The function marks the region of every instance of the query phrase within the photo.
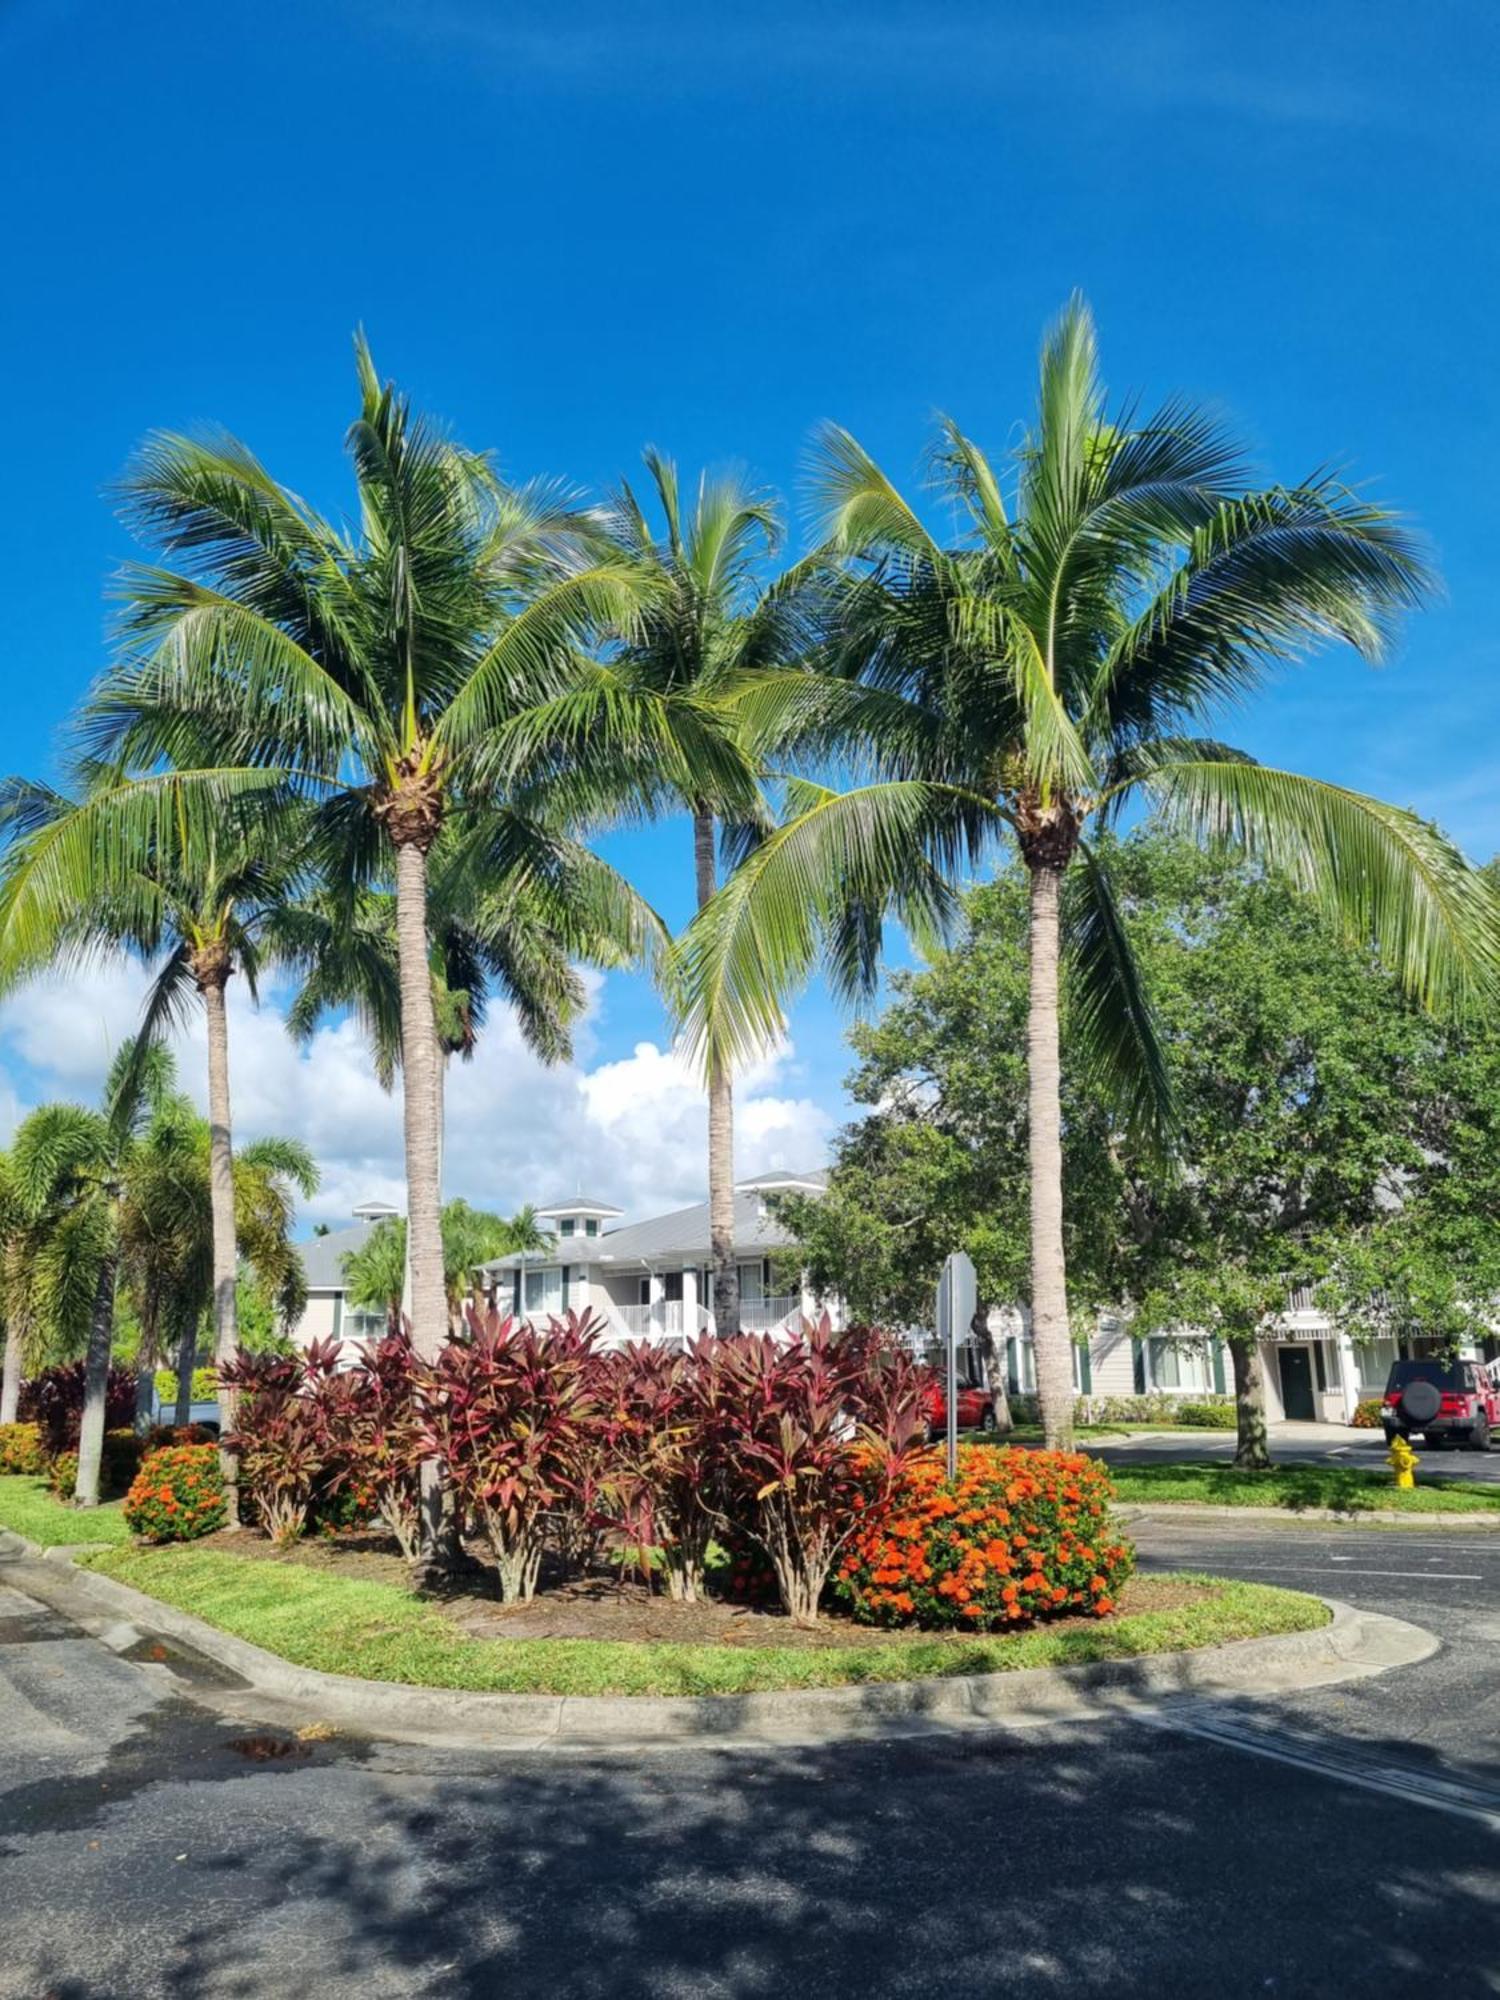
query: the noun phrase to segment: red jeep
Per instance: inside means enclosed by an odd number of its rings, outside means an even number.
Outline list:
[[[960,1382],[957,1391],[957,1424],[960,1431],[977,1428],[987,1432],[995,1430],[995,1416],[989,1392],[983,1387]],[[926,1406],[929,1428],[934,1433],[945,1432],[947,1419],[945,1384],[938,1378],[926,1390]]]
[[[1394,1362],[1383,1398],[1382,1422],[1387,1440],[1421,1434],[1431,1449],[1449,1441],[1482,1451],[1489,1450],[1492,1433],[1500,1432],[1500,1391],[1485,1364],[1425,1357]]]

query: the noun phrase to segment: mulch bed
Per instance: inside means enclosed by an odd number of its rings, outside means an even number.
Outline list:
[[[722,1644],[738,1647],[824,1647],[940,1640],[965,1643],[980,1635],[970,1630],[939,1633],[858,1625],[838,1613],[825,1613],[816,1628],[797,1628],[777,1606],[745,1606],[711,1598],[693,1605],[676,1603],[629,1572],[621,1579],[613,1569],[566,1581],[546,1579],[531,1604],[506,1606],[500,1602],[494,1570],[483,1543],[472,1543],[469,1550],[482,1566],[430,1601],[469,1636],[488,1639],[584,1639],[642,1643]],[[408,1590],[411,1579],[408,1566],[386,1536],[355,1530],[331,1538],[315,1536],[280,1550],[256,1532],[218,1533],[193,1544],[246,1558],[297,1564]],[[1120,1615],[1177,1609],[1213,1594],[1205,1586],[1139,1575],[1128,1582],[1120,1598]],[[1046,1621],[1048,1630],[1099,1625],[1098,1619],[1069,1616]]]

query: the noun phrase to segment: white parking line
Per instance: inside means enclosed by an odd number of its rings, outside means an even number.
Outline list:
[[[1141,1719],[1162,1730],[1187,1735],[1310,1772],[1341,1783],[1475,1821],[1500,1832],[1500,1794],[1489,1788],[1467,1785],[1416,1769],[1363,1761],[1357,1751],[1341,1751],[1300,1737],[1272,1732],[1227,1716],[1205,1715],[1200,1711],[1167,1708],[1141,1711]]]
[[[1484,1581],[1483,1574],[1424,1570],[1420,1571],[1365,1568],[1343,1569],[1337,1574],[1394,1578],[1411,1578],[1430,1581]],[[1221,1566],[1235,1573],[1250,1571],[1325,1575],[1329,1573],[1325,1565],[1282,1563],[1245,1564],[1231,1561]]]

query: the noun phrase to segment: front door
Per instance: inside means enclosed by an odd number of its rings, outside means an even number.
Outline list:
[[[1316,1415],[1312,1382],[1312,1365],[1310,1349],[1305,1346],[1282,1346],[1279,1350],[1279,1369],[1282,1401],[1285,1417],[1290,1420],[1313,1421]]]

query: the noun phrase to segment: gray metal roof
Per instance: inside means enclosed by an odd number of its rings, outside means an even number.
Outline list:
[[[617,1216],[624,1213],[618,1206],[582,1195],[575,1195],[550,1203],[536,1205],[537,1215],[554,1217],[570,1214],[595,1215],[601,1217]]]
[[[707,1262],[711,1253],[708,1203],[703,1203],[605,1232],[594,1238],[561,1238],[547,1256],[552,1262],[621,1266],[674,1260]],[[747,1191],[735,1192],[735,1250],[746,1257],[789,1246],[791,1240],[786,1231],[763,1212],[760,1196],[755,1190],[761,1182],[741,1184]],[[492,1271],[509,1270],[524,1262],[536,1265],[543,1260],[536,1252],[524,1259],[514,1254],[496,1259],[481,1268]],[[820,1187],[826,1184],[826,1174],[822,1172],[767,1177],[775,1182],[794,1179]]]
[[[309,1291],[344,1290],[343,1258],[361,1247],[369,1238],[376,1224],[370,1221],[361,1221],[347,1228],[312,1238],[297,1246],[302,1259]]]

